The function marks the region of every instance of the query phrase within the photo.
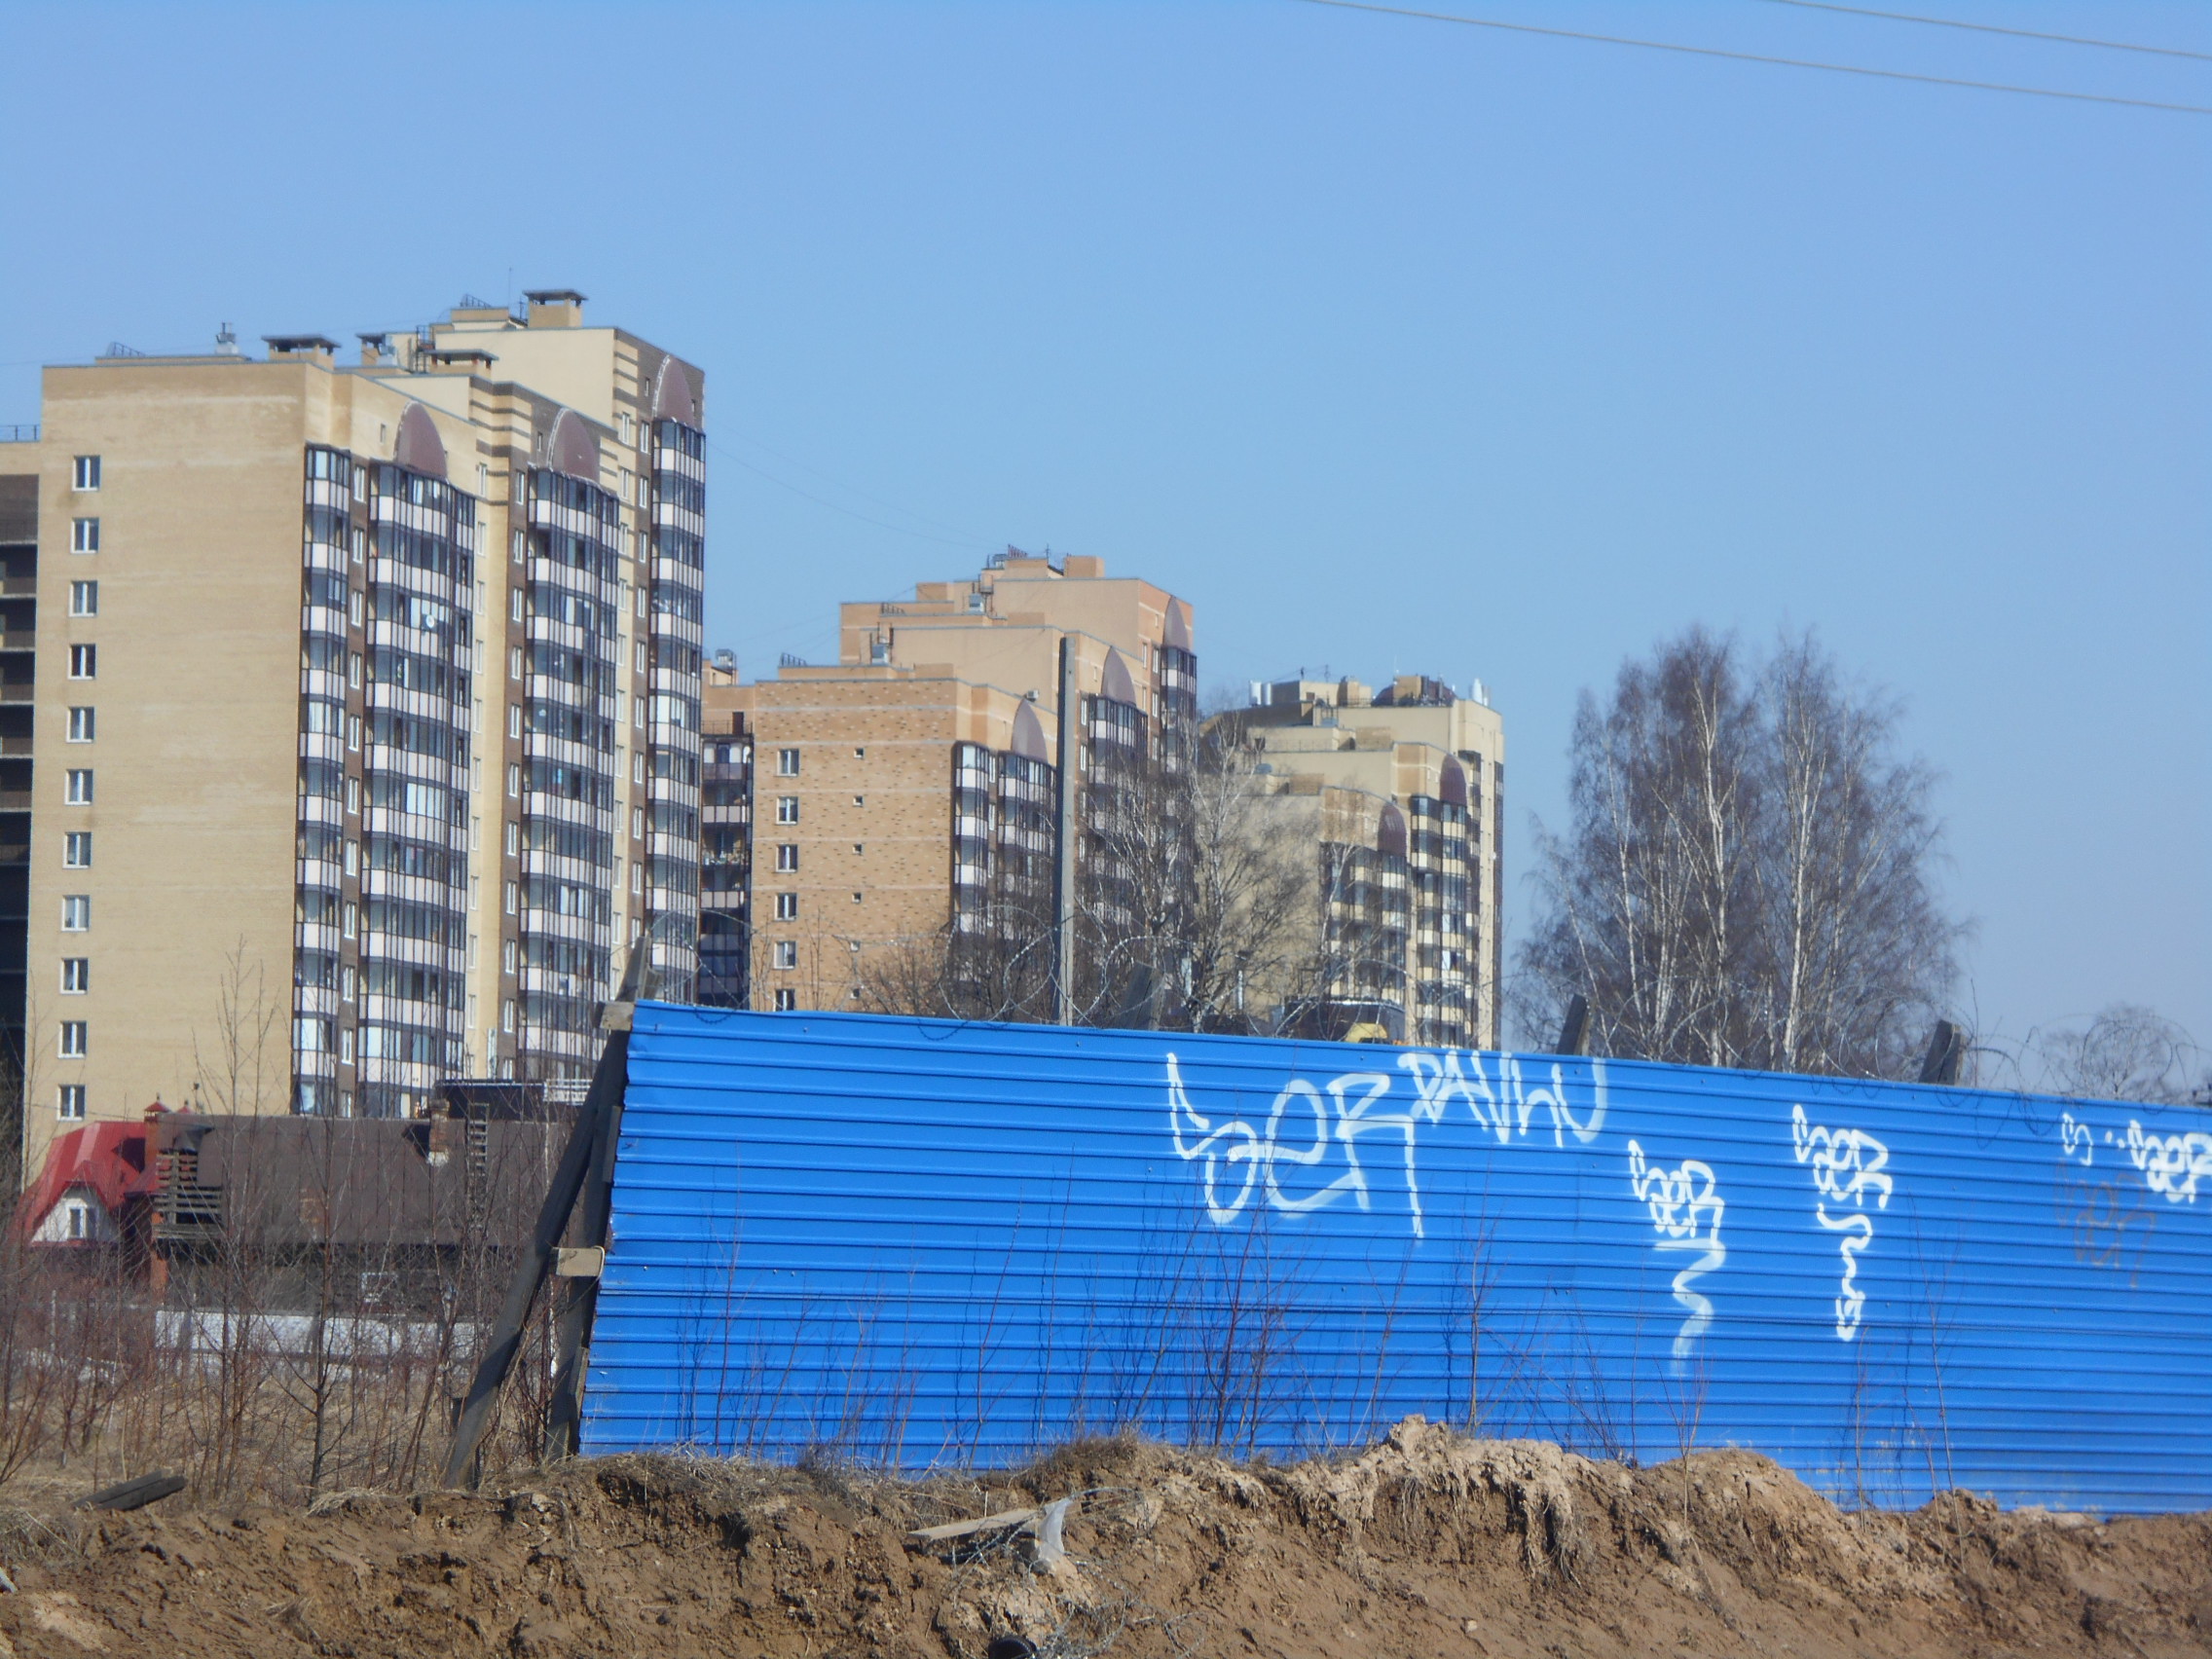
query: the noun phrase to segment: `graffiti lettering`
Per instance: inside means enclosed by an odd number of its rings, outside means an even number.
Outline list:
[[[2085,1166],[2093,1165],[2093,1148],[2089,1126],[2074,1118],[2071,1112],[2064,1112],[2060,1120],[2061,1153],[2062,1160],[2072,1160],[2078,1152],[2081,1162]]]
[[[1876,1208],[1885,1209],[1894,1190],[1893,1178],[1884,1172],[1888,1148],[1865,1131],[1811,1125],[1801,1104],[1792,1108],[1792,1135],[1797,1162],[1811,1164],[1820,1200],[1816,1204],[1816,1218],[1820,1228],[1844,1235],[1838,1241],[1842,1264],[1840,1293],[1834,1303],[1836,1336],[1842,1341],[1854,1341],[1862,1322],[1866,1296],[1856,1282],[1857,1257],[1871,1244],[1875,1229],[1864,1211],[1867,1195],[1874,1195]],[[1853,1213],[1829,1215],[1827,1201],[1854,1205]]]
[[[2142,1172],[2150,1190],[2164,1197],[2169,1203],[2194,1202],[2199,1180],[2212,1184],[2212,1134],[2196,1131],[2164,1136],[2145,1132],[2138,1121],[2130,1120],[2125,1143],[2133,1165]]]
[[[1720,1234],[1725,1205],[1716,1189],[1716,1178],[1710,1166],[1699,1161],[1686,1161],[1672,1171],[1648,1162],[1638,1141],[1628,1141],[1630,1181],[1636,1197],[1645,1204],[1659,1237],[1653,1248],[1664,1251],[1700,1250],[1700,1258],[1677,1272],[1671,1283],[1675,1300],[1690,1312],[1678,1328],[1672,1349],[1677,1365],[1691,1357],[1695,1342],[1712,1324],[1715,1310],[1710,1299],[1689,1287],[1692,1281],[1723,1266],[1727,1254]]]
[[[1402,1052],[1397,1060],[1413,1085],[1414,1099],[1402,1106],[1390,1098],[1394,1079],[1384,1072],[1345,1073],[1321,1087],[1294,1079],[1274,1097],[1263,1130],[1239,1118],[1216,1124],[1194,1109],[1175,1054],[1165,1056],[1171,1139],[1179,1159],[1202,1164],[1201,1183],[1210,1221],[1227,1227],[1262,1190],[1270,1207],[1288,1214],[1311,1213],[1347,1198],[1362,1211],[1372,1208],[1368,1172],[1359,1156],[1359,1142],[1370,1135],[1395,1136],[1401,1148],[1409,1217],[1415,1237],[1426,1236],[1418,1171],[1419,1126],[1441,1124],[1452,1107],[1463,1106],[1477,1125],[1505,1145],[1528,1134],[1531,1122],[1548,1122],[1556,1146],[1593,1140],[1604,1124],[1607,1105],[1604,1061],[1590,1060],[1592,1087],[1587,1107],[1578,1113],[1570,1099],[1564,1066],[1554,1061],[1532,1086],[1524,1083],[1521,1062],[1512,1055],[1492,1055],[1494,1077],[1479,1052],[1447,1051]]]

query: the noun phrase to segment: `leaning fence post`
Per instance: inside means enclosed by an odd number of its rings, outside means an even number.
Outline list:
[[[1935,1025],[1917,1082],[1926,1085],[1956,1086],[1959,1077],[1965,1050],[1963,1034],[1950,1020],[1938,1019]]]
[[[1585,1052],[1586,1047],[1588,1005],[1585,995],[1575,994],[1568,1003],[1553,1051],[1562,1055],[1579,1055]]]
[[[617,999],[603,1014],[603,1024],[610,1029],[585,1102],[576,1119],[545,1197],[533,1235],[525,1246],[457,1422],[444,1477],[449,1488],[472,1484],[471,1467],[489,1425],[492,1411],[517,1352],[530,1311],[587,1178],[597,1162],[602,1138],[610,1143],[626,1080],[629,1035],[627,1014],[633,1005],[641,952],[634,953]]]

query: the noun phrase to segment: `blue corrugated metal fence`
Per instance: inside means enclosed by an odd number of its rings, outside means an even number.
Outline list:
[[[1716,1444],[1763,1450],[1837,1499],[1906,1504],[1952,1486],[2072,1508],[2212,1508],[2212,1113],[2020,1095],[1572,1058],[807,1014],[765,1015],[645,1004],[637,1009],[608,1257],[589,1372],[587,1450],[682,1444],[784,1457],[817,1445],[903,1466],[1009,1461],[1075,1435],[1133,1426],[1174,1440],[1288,1455],[1360,1443],[1408,1413],[1647,1461]]]

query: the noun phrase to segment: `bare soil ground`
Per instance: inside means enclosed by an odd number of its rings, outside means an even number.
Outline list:
[[[0,1657],[341,1655],[717,1655],[984,1659],[993,1639],[1016,1633],[1045,1655],[1585,1658],[1663,1654],[2158,1656],[2212,1653],[2212,1515],[2120,1519],[2010,1511],[1951,1494],[1913,1514],[1841,1513],[1764,1457],[1723,1451],[1645,1469],[1587,1461],[1541,1443],[1468,1440],[1415,1419],[1362,1455],[1286,1466],[1241,1465],[1131,1441],[1087,1443],[1015,1474],[909,1483],[841,1471],[634,1456],[571,1462],[503,1493],[339,1494],[305,1514],[184,1510],[105,1518],[0,1518],[0,1553],[19,1588],[0,1597]],[[1047,1567],[1020,1537],[931,1546],[909,1543],[911,1530],[1072,1495],[1065,1561]]]

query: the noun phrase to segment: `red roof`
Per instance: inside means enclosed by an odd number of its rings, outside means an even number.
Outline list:
[[[144,1120],[98,1122],[72,1130],[51,1142],[43,1170],[18,1213],[18,1233],[26,1236],[35,1231],[67,1191],[80,1186],[90,1188],[110,1215],[119,1218],[127,1198],[155,1195],[160,1184],[149,1149],[149,1123]]]

